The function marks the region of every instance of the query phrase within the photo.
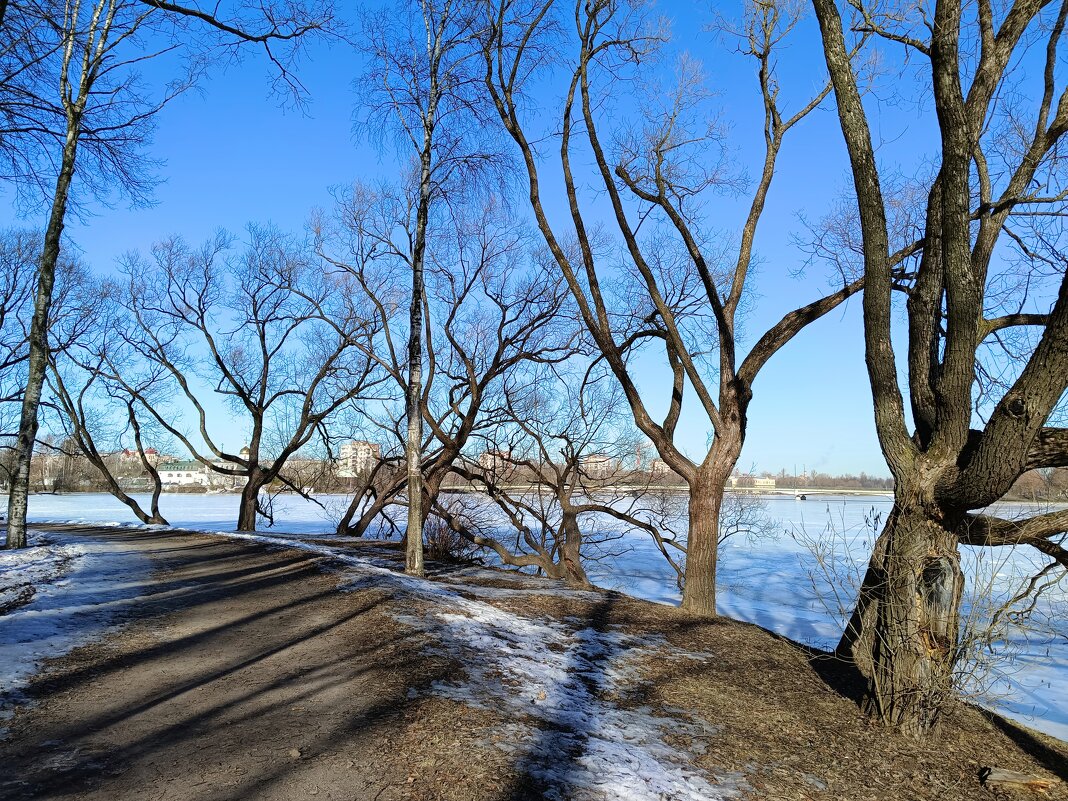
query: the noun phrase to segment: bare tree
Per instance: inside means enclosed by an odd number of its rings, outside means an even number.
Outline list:
[[[508,375],[525,364],[561,361],[574,351],[576,332],[565,312],[569,295],[560,278],[529,257],[530,235],[515,223],[497,198],[463,198],[458,194],[434,213],[442,215],[428,238],[426,250],[427,301],[422,328],[426,344],[426,373],[420,384],[419,406],[426,432],[420,444],[422,455],[419,528],[426,520],[447,476],[479,431],[492,424],[499,411],[499,396]],[[397,280],[410,268],[408,244],[418,223],[418,192],[413,188],[404,193],[358,187],[340,199],[336,220],[316,223],[319,252],[350,282],[350,292],[364,294],[385,323],[375,343],[375,357],[401,398],[410,394],[410,373],[406,371],[401,340],[411,335],[398,315],[404,299]],[[361,497],[354,498],[348,519],[359,505],[360,514],[351,531],[359,535],[392,504],[407,485],[407,477],[400,477],[376,490],[374,501],[363,506]],[[388,400],[365,413],[376,418],[385,437],[401,435],[405,416],[396,412]],[[412,501],[410,486],[405,497],[410,512]]]
[[[753,60],[763,110],[764,155],[735,247],[713,234],[701,200],[711,191],[740,184],[722,157],[722,144],[698,65],[685,58],[678,63],[676,84],[643,98],[641,126],[628,125],[613,114],[612,96],[618,87],[656,83],[657,61],[670,41],[665,27],[632,4],[611,1],[569,3],[547,1],[490,3],[484,53],[486,85],[505,128],[517,145],[527,176],[530,200],[539,229],[576,300],[582,320],[626,396],[635,422],[670,468],[685,480],[689,491],[684,607],[699,613],[715,615],[715,583],[719,521],[725,482],[736,464],[744,441],[754,381],[768,360],[807,325],[838,306],[861,288],[861,280],[843,274],[838,289],[790,312],[758,337],[743,358],[740,325],[746,307],[757,233],[786,137],[827,97],[829,85],[800,101],[795,111],[784,112],[775,52],[800,19],[794,4],[760,0],[748,4],[740,38],[742,51]],[[525,97],[531,75],[565,49],[578,51],[564,66],[569,78],[554,125],[558,127],[558,165],[569,211],[565,222],[554,222],[545,208],[545,174],[550,171],[535,145],[547,133],[533,124]],[[670,371],[661,419],[654,418],[651,393],[639,392],[632,365],[636,351],[656,346]],[[691,457],[675,439],[686,396],[694,395],[712,430],[711,444],[701,458]],[[586,180],[605,192],[614,237],[607,241],[593,221],[597,213],[581,192]],[[612,243],[622,248],[625,267],[617,268]],[[583,161],[593,161],[593,175],[578,172]]]
[[[249,227],[250,241],[241,255],[224,258],[231,240],[223,233],[194,252],[176,238],[157,244],[149,259],[134,253],[126,259],[127,286],[122,302],[128,317],[124,335],[127,343],[171,389],[161,400],[156,384],[136,383],[118,369],[114,370],[125,392],[208,469],[220,475],[244,478],[237,523],[238,530],[255,531],[260,491],[277,480],[302,493],[304,487],[290,480],[285,470],[286,461],[317,437],[325,439],[327,422],[341,407],[368,392],[381,379],[368,352],[380,322],[373,310],[366,316],[357,296],[344,292],[325,275],[316,259],[300,243],[272,229]],[[248,446],[240,452],[226,451],[217,439],[203,398],[207,392],[220,395],[248,428]],[[183,408],[191,416],[196,434],[183,430],[174,410]]]
[[[982,511],[1003,495],[1026,469],[1068,465],[1068,431],[1050,423],[1068,385],[1068,290],[1062,232],[1066,188],[1061,150],[1068,125],[1068,92],[1064,91],[1062,40],[1068,4],[1018,0],[999,10],[985,0],[973,5],[944,0],[926,6],[886,8],[850,1],[848,27],[909,55],[901,73],[929,98],[940,137],[934,156],[934,175],[925,182],[914,279],[906,283],[907,356],[900,364],[891,340],[893,269],[890,172],[873,145],[869,120],[880,107],[862,100],[841,13],[833,0],[813,0],[852,168],[864,271],[864,315],[866,360],[880,445],[895,480],[895,505],[875,546],[856,607],[838,650],[856,664],[869,683],[865,707],[880,719],[914,736],[932,729],[953,693],[951,678],[960,650],[959,613],[963,584],[958,545],[1030,545],[1061,566],[1068,565],[1064,541],[1068,512],[1051,512],[1020,520],[1007,520]],[[1025,50],[1041,68],[1034,72],[1014,71]],[[899,376],[905,375],[911,416],[906,411]]]
[[[461,538],[490,551],[505,565],[535,568],[542,574],[578,585],[588,584],[585,562],[618,555],[631,547],[624,539],[631,535],[650,536],[677,576],[678,588],[683,590],[686,552],[686,494],[662,485],[642,463],[643,437],[633,428],[633,420],[618,382],[597,369],[589,354],[577,353],[565,364],[531,365],[510,375],[506,382],[504,403],[495,425],[477,434],[485,446],[477,461],[461,460],[452,469],[469,486],[481,489],[494,504],[488,507],[482,495],[464,495],[435,510]],[[718,545],[736,534],[755,539],[772,535],[774,527],[759,496],[729,493],[721,506]]]
[[[424,353],[425,279],[426,248],[433,204],[446,202],[446,193],[490,160],[488,155],[470,142],[471,133],[481,130],[472,117],[475,106],[472,89],[477,86],[477,73],[472,68],[478,18],[469,4],[447,0],[420,0],[419,4],[401,3],[368,19],[365,28],[370,68],[363,78],[369,108],[368,119],[395,132],[402,158],[413,160],[416,173],[412,231],[402,251],[412,275],[408,325],[406,399],[406,454],[408,485],[408,531],[414,535],[425,521],[422,456],[423,436],[421,407]],[[423,576],[422,534],[407,537],[406,572]]]
[[[6,230],[0,237],[0,447],[7,453],[12,449],[17,430],[17,410],[25,383],[25,365],[28,349],[28,317],[33,295],[33,281],[40,249],[40,237],[28,231]]]
[[[158,453],[146,441],[162,446],[162,431],[136,398],[145,397],[160,402],[160,366],[143,363],[122,334],[127,320],[117,303],[115,285],[95,283],[83,275],[70,301],[62,306],[64,314],[52,321],[49,371],[46,380],[45,408],[54,412],[53,424],[103,480],[107,491],[128,507],[143,524],[167,524],[158,506],[163,487],[158,467]],[[115,458],[120,451],[136,454],[137,465],[150,484],[150,497],[147,509],[124,488],[119,471],[124,465]],[[68,341],[66,347],[56,349],[57,335]],[[134,389],[128,393],[125,382]]]
[[[13,457],[19,418],[19,411],[25,386],[29,348],[29,326],[34,295],[34,283],[41,252],[41,237],[26,230],[7,230],[0,238],[0,335],[0,449]],[[85,290],[89,279],[81,263],[65,258],[58,265],[50,334],[53,353],[64,353],[73,348],[86,331],[88,317],[84,314]],[[13,461],[5,460],[5,468],[15,466]],[[13,475],[9,473],[4,476],[9,481]]]
[[[198,12],[194,7],[129,0],[66,0],[64,4],[43,2],[19,4],[27,20],[13,27],[7,8],[0,33],[17,37],[0,44],[0,54],[15,53],[17,92],[0,89],[0,110],[14,122],[9,132],[27,146],[16,148],[14,179],[20,188],[29,190],[32,206],[47,198],[48,212],[30,327],[26,382],[14,455],[14,476],[9,496],[7,548],[26,546],[25,523],[30,463],[39,422],[38,415],[48,358],[47,332],[63,229],[71,201],[76,171],[84,191],[104,197],[117,189],[136,202],[144,199],[151,186],[154,169],[144,155],[154,115],[173,98],[192,85],[205,63],[197,54],[189,59],[183,72],[155,94],[145,90],[137,70],[146,60],[172,51],[177,21],[208,22],[211,32],[244,42],[260,14],[268,24],[258,41],[286,76],[285,62],[270,52],[271,44],[290,42],[290,52],[303,34],[320,28],[270,3],[242,10],[231,25],[216,6],[212,12]]]
[[[533,365],[508,377],[498,423],[479,435],[486,446],[477,463],[459,462],[453,470],[473,486],[483,488],[495,506],[486,514],[484,501],[462,511],[445,505],[439,512],[460,535],[479,547],[492,550],[505,565],[536,568],[543,575],[581,585],[590,584],[583,564],[591,549],[621,538],[626,528],[648,528],[650,523],[635,516],[642,493],[623,486],[633,472],[628,461],[637,450],[638,436],[630,429],[624,400],[617,387],[593,379],[575,359],[571,365]],[[597,521],[612,521],[617,526],[592,533]],[[514,532],[514,536],[503,536],[502,530]]]

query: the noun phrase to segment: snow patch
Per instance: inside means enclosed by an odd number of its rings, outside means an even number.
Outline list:
[[[29,601],[0,615],[0,718],[10,717],[16,704],[25,701],[22,692],[39,670],[43,661],[61,656],[98,638],[115,624],[141,594],[142,581],[151,571],[150,559],[140,553],[119,543],[53,533],[43,535],[31,532],[31,548],[0,552],[0,597]]]
[[[703,753],[716,728],[677,709],[670,718],[659,715],[645,705],[625,709],[608,698],[626,699],[628,687],[640,679],[637,664],[647,656],[662,659],[700,659],[706,656],[669,650],[665,641],[656,635],[639,636],[528,618],[461,594],[481,591],[454,578],[450,585],[413,578],[321,544],[289,538],[236,532],[201,532],[303,550],[336,560],[348,567],[348,589],[362,588],[370,581],[385,583],[414,600],[428,602],[425,615],[396,615],[397,621],[431,635],[441,653],[463,664],[464,677],[433,684],[431,692],[472,706],[506,711],[513,722],[495,743],[515,754],[521,767],[547,784],[545,797],[557,801],[660,801],[666,797],[683,801],[711,801],[739,797],[747,785],[740,774],[725,774],[713,781],[691,765],[693,755]],[[692,741],[689,751],[666,742],[667,733]]]
[[[697,658],[697,655],[668,651],[666,642],[656,636],[633,636],[617,630],[575,629],[560,623],[529,619],[472,599],[454,599],[450,609],[432,608],[425,617],[401,616],[400,621],[433,634],[444,654],[462,663],[466,674],[462,680],[435,683],[433,693],[477,707],[507,711],[513,722],[506,749],[513,753],[521,767],[547,784],[546,799],[622,799],[640,801],[668,798],[695,801],[738,797],[746,784],[739,774],[725,775],[713,783],[690,764],[693,755],[703,753],[717,729],[676,709],[668,719],[646,706],[623,707],[605,698],[618,698],[625,703],[628,688],[640,680],[637,664],[644,658],[673,659]],[[667,732],[690,740],[689,750],[670,745],[664,739]]]

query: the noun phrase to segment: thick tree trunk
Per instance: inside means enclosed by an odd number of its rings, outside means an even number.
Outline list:
[[[266,483],[259,470],[254,469],[253,474],[249,476],[241,494],[237,527],[237,531],[248,532],[255,532],[257,525],[258,497],[260,491]]]
[[[561,522],[563,540],[560,546],[558,564],[559,576],[570,584],[582,586],[589,586],[590,582],[582,564],[581,548],[582,544],[582,534],[576,516],[572,513],[565,512]]]
[[[700,467],[689,489],[688,535],[682,608],[695,613],[712,616],[716,615],[716,577],[718,550],[719,518],[726,476],[733,467],[733,461],[725,470],[714,470],[709,466]]]
[[[869,683],[863,706],[867,712],[908,735],[918,737],[932,730],[938,723],[948,701],[954,697],[953,676],[959,637],[959,607],[964,585],[956,537],[939,523],[940,515],[929,506],[904,504],[898,500],[878,540],[862,586],[856,608],[839,645],[838,654],[850,658]]]
[[[52,297],[70,186],[74,172],[77,147],[77,133],[80,128],[80,117],[69,118],[66,138],[50,216],[45,233],[38,275],[38,283],[30,329],[27,383],[23,396],[19,428],[14,451],[14,467],[8,501],[8,513],[7,548],[26,548],[26,521],[31,461],[38,428],[38,414],[48,360],[48,346],[47,337]]]

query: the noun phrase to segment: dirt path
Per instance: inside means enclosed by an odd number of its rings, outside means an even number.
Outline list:
[[[207,799],[379,799],[517,801],[521,799],[706,801],[713,798],[810,799],[991,799],[976,777],[986,764],[1068,780],[1065,746],[961,706],[935,741],[908,741],[867,722],[827,666],[801,648],[750,625],[690,618],[676,610],[602,592],[561,592],[554,584],[484,571],[453,570],[421,583],[381,570],[393,555],[373,546],[325,554],[238,540],[179,533],[92,530],[89,535],[145,554],[156,566],[125,629],[50,664],[29,691],[36,703],[17,714],[0,749],[0,799]],[[1063,783],[1049,797],[1068,799]]]
[[[447,727],[454,740],[484,724],[479,715],[453,702],[408,699],[408,686],[422,687],[448,673],[449,663],[425,657],[423,636],[399,626],[390,618],[392,600],[383,591],[338,592],[339,577],[323,570],[320,556],[194,535],[110,532],[101,535],[148,553],[158,569],[133,622],[116,635],[55,662],[29,690],[37,702],[12,721],[9,738],[0,745],[0,797],[7,799],[347,799],[524,797],[523,788],[506,788],[490,774],[504,756],[488,752],[477,760],[455,748],[455,759],[433,739]],[[420,757],[407,764],[403,750],[429,745],[438,777],[453,778],[443,788],[428,780]]]

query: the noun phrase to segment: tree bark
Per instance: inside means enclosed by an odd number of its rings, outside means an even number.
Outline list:
[[[716,579],[718,548],[719,520],[726,478],[735,463],[719,464],[713,461],[707,461],[697,469],[689,490],[688,535],[682,608],[695,613],[711,616],[716,616]]]
[[[582,532],[575,514],[565,510],[561,522],[561,529],[564,535],[560,548],[558,563],[558,577],[573,585],[589,586],[590,582],[582,564],[581,550],[582,540]]]
[[[425,575],[423,555],[423,528],[429,508],[424,511],[422,463],[422,374],[424,297],[425,293],[424,266],[427,227],[429,218],[431,192],[432,142],[436,105],[435,84],[431,89],[431,105],[424,123],[424,143],[421,155],[420,192],[412,257],[412,293],[409,322],[408,363],[408,379],[406,397],[407,434],[406,451],[408,494],[408,512],[406,534],[406,574],[418,576]]]
[[[1046,6],[1041,3],[1017,3],[995,26],[989,7],[979,3],[976,17],[959,2],[934,3],[929,41],[903,37],[873,24],[872,35],[901,42],[930,61],[931,93],[941,141],[938,173],[930,188],[920,244],[922,252],[906,306],[909,319],[908,383],[916,433],[910,435],[900,393],[900,368],[891,342],[893,279],[885,200],[865,105],[845,42],[842,16],[834,0],[813,0],[852,168],[863,241],[865,349],[880,445],[895,480],[895,505],[863,581],[859,602],[837,651],[852,659],[869,682],[865,705],[876,717],[915,737],[935,727],[953,690],[953,668],[958,655],[958,618],[962,587],[957,538],[967,541],[970,520],[978,540],[988,539],[993,523],[968,513],[997,501],[1032,462],[1030,448],[1037,442],[1039,452],[1052,442],[1041,434],[1068,385],[1068,277],[1064,277],[1049,314],[1024,316],[1010,310],[997,292],[987,297],[992,256],[1012,211],[1029,205],[1028,187],[1046,184],[1047,159],[1068,130],[1068,93],[1060,89],[1055,69],[1068,10],[1062,5],[1047,39],[1045,84],[1032,137],[1015,151],[1019,162],[1000,163],[995,176],[984,151],[1007,110],[994,101],[1009,82],[1018,51],[1034,45],[1025,37]],[[973,430],[980,344],[992,332],[1011,325],[1045,325],[1029,357],[1007,356],[1023,365],[979,431]],[[1029,543],[1056,559],[1064,552],[1046,537],[1061,534],[1060,520],[1039,517],[1008,524],[1008,540],[978,544]],[[987,306],[1010,314],[984,320]],[[1011,106],[1014,119],[1021,114],[1018,101]],[[850,6],[869,17],[861,2]],[[978,54],[969,45],[982,38]],[[983,393],[996,395],[996,382]]]
[[[68,119],[67,133],[51,211],[45,234],[38,276],[38,282],[29,338],[27,385],[24,393],[18,433],[14,450],[14,466],[8,502],[8,523],[6,548],[26,548],[26,521],[31,461],[39,423],[38,414],[49,354],[47,336],[56,269],[60,255],[62,234],[70,187],[75,166],[80,118],[72,114]]]
[[[265,478],[259,468],[253,468],[243,489],[241,494],[237,527],[237,531],[248,532],[256,532],[258,507],[258,500],[259,492],[265,484]]]
[[[904,503],[898,499],[878,540],[860,591],[860,597],[837,650],[840,655],[850,658],[869,684],[863,703],[865,711],[910,736],[919,737],[936,727],[949,701],[955,697],[952,674],[958,653],[959,609],[964,584],[956,537],[942,522],[942,515],[932,504]]]

